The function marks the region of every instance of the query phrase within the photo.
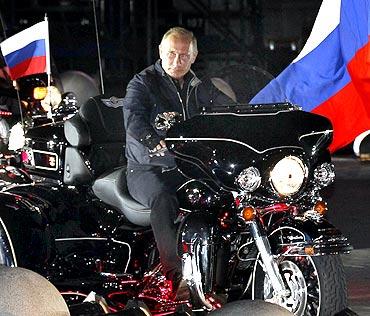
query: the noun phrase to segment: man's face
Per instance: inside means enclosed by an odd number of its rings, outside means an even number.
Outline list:
[[[185,39],[180,38],[173,36],[169,36],[163,41],[159,47],[159,51],[160,57],[162,61],[162,66],[166,73],[171,77],[178,80],[183,78],[185,74],[189,71],[191,66],[194,62],[198,52],[194,52],[191,43]]]

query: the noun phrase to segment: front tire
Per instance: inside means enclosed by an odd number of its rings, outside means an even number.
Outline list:
[[[278,297],[274,295],[270,280],[263,272],[262,269],[257,269],[255,284],[255,297],[263,299],[267,301],[275,303],[284,307],[298,316],[308,315],[311,316],[321,316],[334,315],[345,309],[347,305],[347,297],[346,284],[343,265],[339,255],[329,255],[325,256],[313,257],[306,256],[286,257],[279,263],[279,269],[287,288],[290,292],[289,297]]]

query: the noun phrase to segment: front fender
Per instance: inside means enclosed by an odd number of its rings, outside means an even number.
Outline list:
[[[202,211],[193,211],[186,216],[181,223],[179,229],[179,239],[178,245],[182,245],[179,250],[180,254],[184,252],[192,252],[192,246],[196,240],[201,241],[201,244],[205,246],[213,243],[214,230],[216,229],[216,221],[217,217],[214,214]]]
[[[179,246],[178,251],[179,255],[183,258],[183,267],[184,273],[189,273],[185,267],[186,256],[192,257],[193,265],[191,270],[192,276],[187,276],[196,282],[196,275],[201,275],[203,291],[208,292],[212,290],[214,268],[216,263],[215,260],[215,237],[217,228],[216,221],[217,217],[212,212],[198,211],[193,211],[184,218],[179,228],[178,243]]]
[[[353,249],[347,238],[340,231],[324,218],[315,218],[315,219],[303,216],[298,216],[294,217],[284,217],[272,226],[268,234],[273,253],[283,253],[286,255],[311,255],[315,256],[332,254],[347,253]]]

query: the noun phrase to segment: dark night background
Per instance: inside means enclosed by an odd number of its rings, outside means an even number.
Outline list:
[[[199,56],[193,68],[200,77],[216,69],[236,64],[251,64],[261,67],[276,76],[298,55],[308,37],[322,0],[94,0],[16,0],[10,1],[0,0],[0,14],[1,22],[0,41],[9,36],[43,20],[46,12],[49,20],[51,50],[54,76],[69,70],[77,70],[85,72],[99,82],[99,69],[93,10],[95,4],[98,23],[104,79],[105,93],[109,95],[123,96],[126,85],[133,75],[158,59],[158,45],[163,34],[170,27],[180,25],[192,30],[198,38]],[[351,254],[343,257],[348,284],[349,306],[360,315],[370,315],[370,301],[369,294],[370,274],[369,255],[370,243],[368,238],[370,226],[369,208],[370,164],[353,157],[351,146],[340,150],[333,160],[336,168],[337,178],[326,197],[329,207],[329,218],[349,239],[356,249]]]
[[[100,41],[104,79],[105,93],[123,96],[125,86],[134,74],[155,61],[158,57],[157,47],[164,32],[172,26],[180,25],[192,30],[198,38],[199,54],[194,69],[200,77],[211,70],[226,66],[241,63],[257,65],[276,76],[298,54],[309,34],[322,0],[133,0],[20,0],[10,1],[0,0],[2,27],[0,40],[43,20],[46,13],[49,19],[50,37],[50,45],[53,64],[53,75],[68,70],[81,70],[99,81],[98,55],[97,50],[93,10],[95,4]]]

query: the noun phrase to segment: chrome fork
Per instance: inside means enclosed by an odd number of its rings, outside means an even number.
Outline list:
[[[265,267],[268,276],[271,282],[273,288],[276,295],[281,297],[285,297],[289,295],[289,290],[285,286],[284,282],[279,270],[278,266],[272,255],[271,250],[270,244],[266,235],[262,235],[257,223],[253,220],[250,224],[250,230],[257,247],[261,255],[262,261]]]
[[[182,257],[183,271],[183,279],[186,281],[191,293],[196,295],[198,299],[207,310],[211,310],[212,306],[206,299],[204,293],[202,283],[202,278],[199,265],[199,258],[197,258],[196,254],[184,253]]]

